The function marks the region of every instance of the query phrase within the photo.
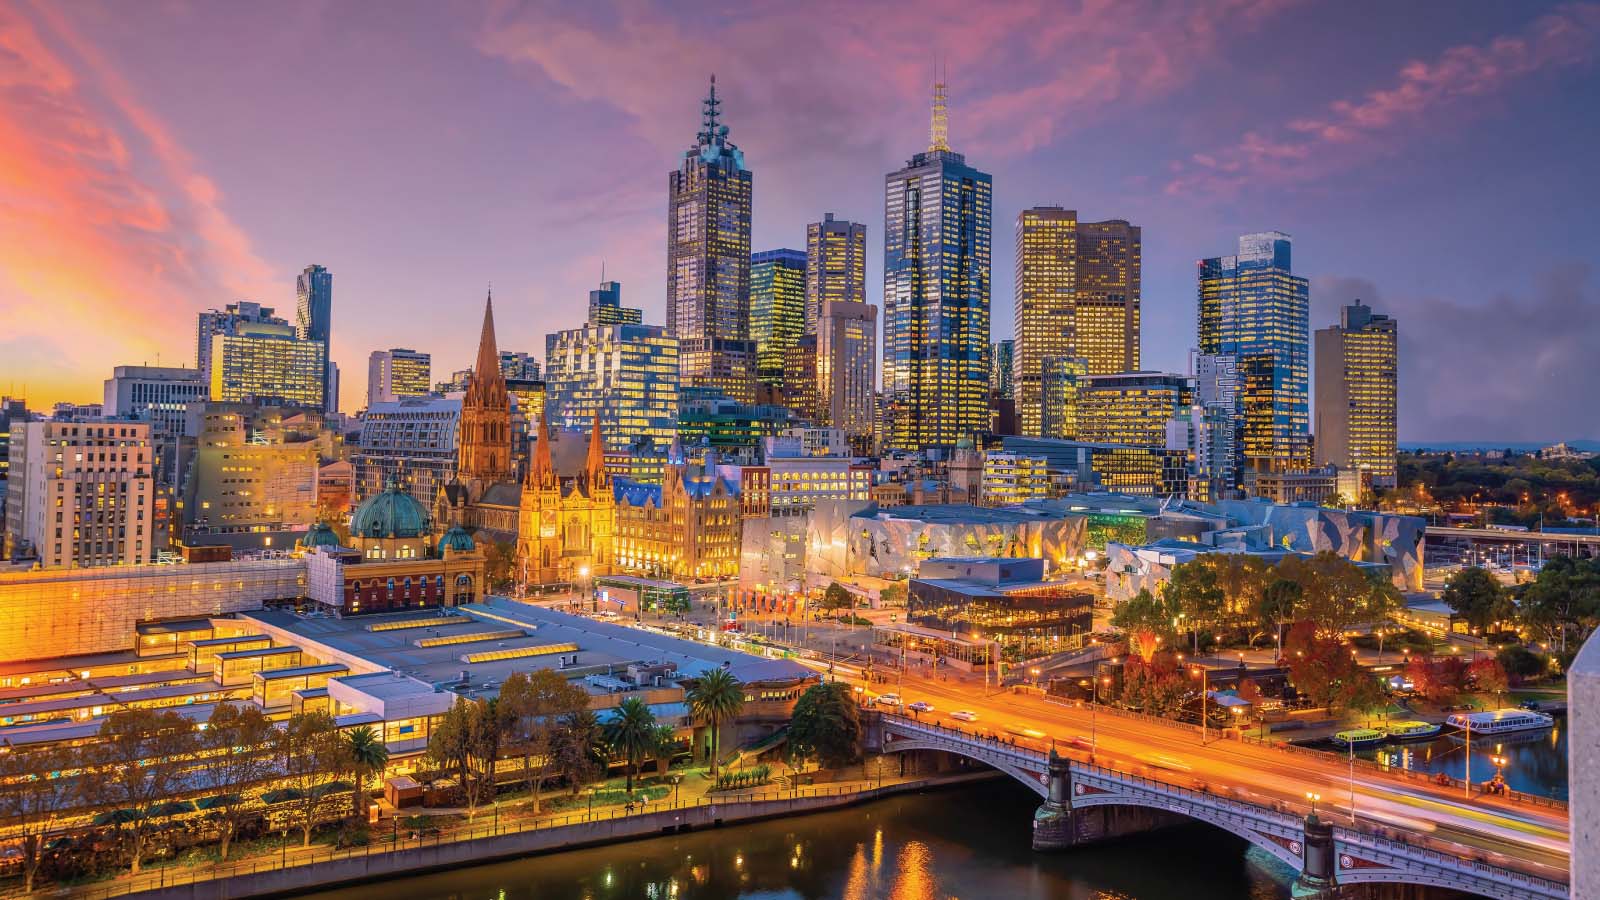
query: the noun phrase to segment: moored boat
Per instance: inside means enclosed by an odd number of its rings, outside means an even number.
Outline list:
[[[1341,746],[1350,747],[1368,746],[1379,743],[1386,739],[1384,732],[1370,728],[1358,728],[1338,732],[1334,734],[1332,740]]]
[[[1408,741],[1428,739],[1436,736],[1442,731],[1442,725],[1438,724],[1415,720],[1405,720],[1391,723],[1385,726],[1384,730],[1388,738],[1399,741]]]
[[[1553,716],[1534,711],[1511,708],[1490,711],[1452,714],[1446,719],[1446,725],[1474,736],[1486,736],[1550,728],[1554,722]]]

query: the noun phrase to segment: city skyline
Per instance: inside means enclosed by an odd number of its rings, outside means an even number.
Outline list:
[[[1401,320],[1400,440],[1535,440],[1594,437],[1593,431],[1597,400],[1581,390],[1595,376],[1596,264],[1578,213],[1598,185],[1580,161],[1596,123],[1571,111],[1592,100],[1600,6],[1471,6],[1447,18],[1425,8],[1295,12],[1264,4],[1226,4],[1167,17],[1134,3],[1121,12],[963,11],[908,37],[868,10],[843,14],[872,47],[851,45],[837,73],[813,64],[840,32],[800,28],[792,60],[770,72],[757,65],[790,28],[774,13],[708,25],[705,35],[647,5],[601,21],[559,13],[465,14],[438,32],[429,9],[399,13],[368,42],[345,40],[367,22],[347,12],[298,9],[274,22],[238,8],[191,8],[160,24],[90,5],[63,10],[23,3],[0,11],[16,77],[0,98],[7,119],[34,123],[0,144],[15,177],[0,176],[0,192],[17,200],[0,215],[0,231],[16,235],[0,259],[5,393],[27,393],[31,406],[93,399],[114,365],[190,364],[181,335],[197,312],[248,299],[293,317],[295,274],[316,261],[338,276],[331,358],[344,370],[343,409],[357,406],[365,357],[376,347],[417,347],[452,372],[473,358],[471,330],[447,326],[475,319],[484,280],[500,286],[505,345],[536,348],[545,334],[582,325],[574,311],[605,263],[654,323],[665,321],[660,176],[678,156],[711,67],[742,147],[763,174],[754,213],[754,247],[803,246],[806,225],[829,211],[868,227],[867,301],[882,305],[881,177],[925,144],[930,49],[949,57],[951,143],[994,176],[995,220],[1008,224],[1023,207],[1059,203],[1096,219],[1125,218],[1145,228],[1143,368],[1179,372],[1193,336],[1193,264],[1249,232],[1279,229],[1295,236],[1298,272],[1311,279],[1311,329],[1326,327],[1357,296]],[[228,21],[262,48],[311,25],[326,32],[291,56],[342,41],[346,52],[299,73],[226,65],[221,47],[181,55],[164,48]],[[614,38],[639,56],[618,67],[561,46],[554,33],[580,44]],[[1009,266],[994,266],[994,339],[1011,336]],[[312,143],[284,125],[314,97],[328,106]],[[1476,253],[1483,221],[1544,223],[1544,228],[1502,227],[1503,253]],[[553,141],[581,131],[602,166],[578,166]],[[1462,360],[1495,359],[1496,377],[1459,391]],[[681,67],[678,51],[717,41],[728,51],[713,64]],[[1080,43],[1094,56],[1075,72],[1052,71],[1059,54]],[[1117,120],[1145,147],[1096,140],[1096,127]],[[1322,83],[1317,62],[1348,65],[1349,79]],[[1244,65],[1235,51],[1261,37],[1271,46]],[[1294,36],[1329,34],[1302,60]],[[999,228],[992,254],[1011,259],[1009,228]],[[1233,91],[1229,109],[1186,103]],[[416,117],[438,116],[434,134],[415,134]],[[354,76],[360,66],[382,74],[381,84]],[[550,125],[530,143],[528,121]]]

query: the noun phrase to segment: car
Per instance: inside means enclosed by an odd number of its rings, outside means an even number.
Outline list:
[[[934,711],[934,706],[926,701],[916,701],[909,704],[907,708],[918,713],[928,713]]]
[[[970,710],[958,710],[951,713],[951,718],[961,721],[968,722],[974,722],[978,720],[978,714]]]
[[[899,707],[903,704],[899,695],[894,693],[885,693],[876,697],[874,702],[880,705],[894,707]]]
[[[1046,733],[1037,729],[1024,726],[1013,725],[1005,727],[1005,731],[1011,734],[1022,737],[1035,740],[1040,740],[1047,737]]]

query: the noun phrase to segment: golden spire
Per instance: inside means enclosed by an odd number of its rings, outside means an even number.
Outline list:
[[[929,152],[949,151],[947,106],[946,101],[946,85],[935,64],[935,79],[933,87],[933,102],[931,123]]]

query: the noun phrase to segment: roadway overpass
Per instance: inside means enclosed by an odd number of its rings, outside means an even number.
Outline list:
[[[1054,743],[1044,747],[1038,739],[977,733],[892,714],[879,715],[870,735],[883,752],[939,751],[972,759],[1011,775],[1044,798],[1034,823],[1034,846],[1043,850],[1064,848],[1166,824],[1177,817],[1206,822],[1243,838],[1297,871],[1296,896],[1336,897],[1341,886],[1364,884],[1414,884],[1465,891],[1500,900],[1565,900],[1569,895],[1564,870],[1544,862],[1550,849],[1512,817],[1476,806],[1451,813],[1430,807],[1414,812],[1444,818],[1452,814],[1474,822],[1468,827],[1495,836],[1496,850],[1467,846],[1423,832],[1401,840],[1381,822],[1398,823],[1402,815],[1382,810],[1400,806],[1350,776],[1349,824],[1329,788],[1322,808],[1308,807],[1304,794],[1286,799],[1242,766],[1224,781],[1195,783],[1195,765],[1173,756],[1155,757],[1152,765],[1132,766],[1109,764],[1098,743],[1060,755]],[[1214,745],[1188,754],[1191,759],[1227,751]],[[1299,784],[1319,784],[1313,774]]]
[[[1482,528],[1462,528],[1443,526],[1428,526],[1425,532],[1425,559],[1443,558],[1452,561],[1469,550],[1475,550],[1507,565],[1525,565],[1558,555],[1585,557],[1600,557],[1600,533],[1574,534]]]

